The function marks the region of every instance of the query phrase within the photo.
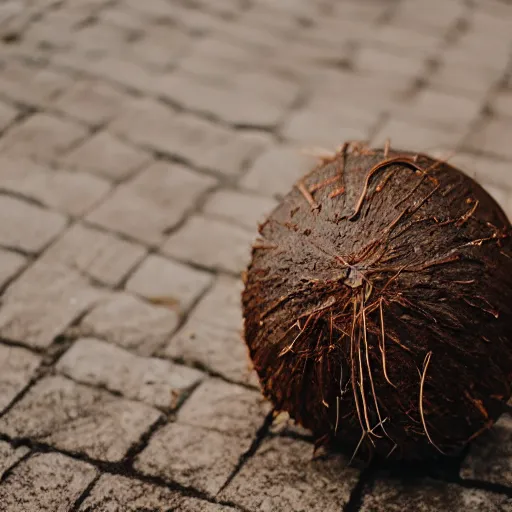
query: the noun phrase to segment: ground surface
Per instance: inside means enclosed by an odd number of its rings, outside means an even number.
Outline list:
[[[507,1],[262,0],[2,0],[0,8],[0,284],[3,295],[0,317],[0,504],[3,512],[59,511],[343,511],[512,511],[512,419],[505,419],[462,460],[431,471],[356,470],[337,458],[311,460],[312,447],[306,433],[271,418],[269,406],[261,401],[240,337],[239,275],[246,262],[256,223],[313,163],[299,151],[308,145],[334,148],[346,139],[370,139],[377,145],[390,136],[394,145],[446,156],[475,175],[512,214],[512,5]]]

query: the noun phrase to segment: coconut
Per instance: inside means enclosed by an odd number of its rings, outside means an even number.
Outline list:
[[[501,208],[475,181],[453,166],[425,155],[389,149],[369,149],[356,144],[347,144],[322,162],[296,185],[259,228],[260,237],[254,245],[242,295],[245,339],[263,391],[278,411],[286,411],[296,422],[313,432],[317,446],[327,445],[366,460],[373,454],[394,459],[420,460],[458,454],[472,440],[491,427],[505,409],[512,390],[512,260],[511,225]]]

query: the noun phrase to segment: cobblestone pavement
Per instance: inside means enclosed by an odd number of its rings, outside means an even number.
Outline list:
[[[300,152],[306,146],[334,148],[347,139],[366,139],[380,145],[388,136],[396,146],[444,155],[479,179],[512,215],[512,3],[502,0],[1,0],[0,5],[0,255],[0,507],[3,512],[222,511],[507,511],[512,511],[512,419],[505,418],[463,458],[441,468],[414,468],[405,476],[389,468],[359,471],[337,457],[313,459],[309,434],[273,418],[268,404],[262,401],[240,337],[239,275],[246,263],[257,222],[314,162]]]

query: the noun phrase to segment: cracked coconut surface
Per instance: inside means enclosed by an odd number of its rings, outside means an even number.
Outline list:
[[[381,146],[389,136],[394,146],[448,158],[482,183],[510,216],[512,212],[512,5],[505,0],[295,0],[291,1],[249,0],[150,0],[3,0],[0,5],[0,215],[4,218],[0,231],[0,502],[5,512],[170,510],[207,512],[342,511],[512,511],[512,421],[506,416],[463,456],[439,468],[357,470],[339,456],[312,458],[313,448],[308,432],[271,416],[270,407],[261,398],[241,340],[240,271],[246,266],[257,223],[317,160],[300,152],[305,148],[333,149],[347,139],[365,139]]]

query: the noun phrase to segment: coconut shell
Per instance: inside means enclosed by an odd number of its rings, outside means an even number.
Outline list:
[[[326,444],[365,459],[373,453],[394,459],[418,460],[457,453],[498,419],[511,395],[512,369],[512,260],[511,225],[501,208],[476,182],[456,168],[423,155],[389,149],[373,150],[347,145],[312,171],[286,196],[259,229],[261,237],[255,242],[242,298],[245,324],[245,339],[263,391],[278,411],[287,411],[295,421],[313,432],[318,445]]]

